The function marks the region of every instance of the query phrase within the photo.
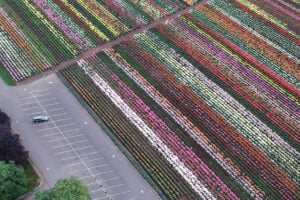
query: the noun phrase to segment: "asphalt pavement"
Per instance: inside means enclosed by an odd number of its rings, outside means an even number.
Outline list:
[[[127,159],[115,145],[106,134],[61,82],[54,73],[48,76],[26,85],[11,87],[7,86],[0,78],[0,109],[6,112],[12,118],[12,127],[20,134],[23,144],[28,151],[33,162],[45,179],[48,186],[53,187],[58,179],[72,176],[76,176],[86,184],[89,190],[93,200],[106,200],[110,199],[119,200],[155,200],[160,198],[155,192]],[[40,115],[45,115],[49,116],[49,121],[41,123],[33,123],[32,117]]]

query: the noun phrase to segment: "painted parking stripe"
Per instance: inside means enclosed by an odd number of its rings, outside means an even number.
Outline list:
[[[108,187],[100,189],[90,191],[90,193],[94,193],[102,190],[105,190],[117,187],[125,186],[125,184],[117,184],[119,185],[115,185]]]
[[[70,150],[64,151],[62,152],[54,153],[54,155],[63,154],[61,153],[73,152],[71,151],[76,152],[72,149]],[[85,149],[90,147],[92,146],[87,146],[80,148],[74,150],[78,150]]]
[[[79,157],[76,156],[72,156],[70,157],[58,160],[58,162],[59,162],[72,159],[77,158]]]
[[[59,128],[69,126],[77,124],[75,123],[71,123],[69,124],[62,125],[60,126],[55,126]]]
[[[34,90],[30,92],[35,92],[48,91],[50,89],[37,89],[39,90]]]
[[[113,171],[104,171],[106,172],[102,172],[94,174],[93,175],[95,176],[109,173],[113,173]]]
[[[47,134],[40,137],[44,138],[42,137],[47,137],[60,134],[61,133],[53,133],[51,134]]]
[[[56,100],[56,98],[50,98],[46,99],[38,100],[39,102],[43,102],[52,100]]]
[[[63,131],[60,133],[65,133],[75,131],[79,131],[81,129],[72,129],[70,130]]]
[[[34,97],[31,96],[27,96],[29,97],[23,97],[15,99],[18,101],[21,101],[25,99],[32,99]]]
[[[49,112],[59,110],[60,110],[64,109],[60,107],[59,108],[48,110],[46,111]]]
[[[49,128],[37,130],[39,132],[40,132],[53,129],[58,128],[56,127],[51,127]]]
[[[48,141],[45,142],[48,143],[49,143],[62,140],[65,140],[65,138],[61,138],[57,139]]]
[[[37,112],[25,114],[26,115],[33,115],[45,113],[44,111],[39,111],[41,112]]]
[[[61,165],[64,167],[69,167],[81,164],[84,164],[81,162],[77,162],[79,163],[74,163],[66,165]]]
[[[103,159],[103,157],[99,157],[101,158],[98,158],[90,160],[86,160],[87,162],[91,162]]]
[[[56,105],[61,104],[57,102],[55,103],[43,105],[44,107],[48,107],[54,105]]]
[[[32,104],[35,104],[37,102],[27,102],[29,103],[18,104],[21,106]]]
[[[36,106],[34,107],[22,109],[24,111],[30,110],[38,108],[41,108],[38,106]]]
[[[50,115],[48,116],[52,118],[53,117],[69,114],[65,112],[63,113],[61,113],[53,115]]]
[[[89,141],[87,140],[83,140],[81,141],[75,142],[67,144],[58,145],[56,146],[50,147],[51,149],[58,148],[64,146],[69,146],[73,144],[78,144],[79,143]]]
[[[85,136],[85,134],[80,134],[76,135],[66,136],[68,138],[72,138],[81,136]]]
[[[50,93],[48,94],[36,95],[37,96],[33,95],[32,94],[32,98],[40,97],[45,96],[47,96],[52,95]]]
[[[63,118],[65,119],[56,120],[52,120],[52,122],[59,122],[69,120],[73,119],[71,118]]]
[[[111,197],[114,196],[120,195],[123,194],[128,193],[131,191],[129,190],[122,192],[113,194],[108,196],[105,196],[100,198],[92,199],[94,200],[98,200]]]

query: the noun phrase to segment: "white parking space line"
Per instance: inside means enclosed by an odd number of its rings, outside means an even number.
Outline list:
[[[29,103],[18,104],[21,106],[32,104],[35,104],[37,102],[27,102]]]
[[[69,126],[75,125],[77,123],[71,123],[69,124],[62,125],[60,126],[56,126],[59,128]]]
[[[62,110],[64,108],[59,107],[59,108],[48,110],[45,112],[49,112],[58,110]]]
[[[74,151],[75,152],[72,148],[71,150],[64,151],[62,152],[54,153],[54,155],[58,155],[64,153],[70,152]],[[79,150],[89,148],[93,146],[87,146],[80,148],[74,150]]]
[[[89,140],[84,140],[76,142],[75,142],[68,144],[59,145],[51,147],[49,148],[53,149],[58,148],[64,146],[70,146],[71,145],[80,143],[88,141]]]
[[[59,116],[69,114],[65,112],[63,113],[53,115],[49,115],[50,118]],[[54,122],[56,121],[51,121]]]
[[[118,176],[116,177],[115,177],[104,179],[100,181],[101,183],[113,180],[120,179],[120,177]]]
[[[117,184],[119,185],[114,185],[109,187],[103,188],[105,190],[113,188],[118,187],[124,186],[124,184]],[[100,189],[96,189],[98,190],[93,190],[89,192],[92,193],[97,192],[102,190]]]
[[[23,97],[15,99],[18,101],[22,101],[26,99],[33,99],[33,97],[31,96],[27,96],[29,97]]]
[[[48,107],[53,105],[57,105],[61,103],[56,102],[58,103],[55,103],[43,105],[44,107]]]
[[[101,168],[102,167],[110,165],[108,164],[101,164],[103,165],[99,165],[92,167],[86,167],[89,169]]]
[[[81,164],[84,164],[81,162],[77,162],[79,163],[74,163],[66,165],[61,165],[64,167],[69,167]]]
[[[41,112],[37,112],[25,114],[26,115],[34,115],[38,114],[45,113],[44,111],[39,111]]]
[[[36,95],[38,96],[32,95],[33,98],[39,97],[52,95],[50,94],[44,94],[40,95]]]
[[[46,143],[57,142],[55,141],[65,140],[65,138],[61,138],[57,139],[48,141],[46,141]]]
[[[62,131],[62,133],[65,133],[75,131],[79,131],[81,129],[72,129],[70,130]]]
[[[59,122],[69,120],[73,119],[71,118],[63,118],[65,119],[56,120],[52,120],[52,122]]]
[[[86,135],[84,134],[80,134],[76,135],[66,136],[68,138],[72,138],[82,136]]]
[[[39,132],[40,132],[53,129],[58,128],[56,127],[51,127],[49,128],[37,130]]]
[[[32,110],[32,109],[41,108],[38,106],[34,106],[36,107],[27,108],[23,109],[23,111]]]
[[[94,200],[98,200],[111,197],[119,195],[126,193],[127,193],[131,192],[129,190],[122,192],[113,194],[111,195],[108,196],[110,197],[106,196],[100,198],[92,199]]]
[[[104,171],[106,172],[102,172],[94,174],[94,176],[105,174],[109,173],[113,173],[113,171]]]
[[[91,162],[103,159],[103,157],[94,159],[90,160],[88,160],[86,161]]]
[[[37,89],[39,90],[34,90],[30,92],[32,93],[44,91],[48,91],[50,89]]]
[[[72,156],[70,157],[58,160],[58,162],[68,160],[75,158],[77,158],[77,156]]]
[[[99,153],[97,152],[90,152],[92,153],[82,154],[79,156],[85,156],[95,154]]]
[[[56,100],[56,98],[47,98],[49,99],[44,99],[38,101],[40,102],[44,102],[52,100]]]
[[[44,138],[42,137],[47,137],[60,134],[61,133],[53,133],[51,134],[47,134],[40,137]]]
[[[88,178],[93,177],[92,175],[87,175],[89,176],[79,177],[78,177],[80,180]]]

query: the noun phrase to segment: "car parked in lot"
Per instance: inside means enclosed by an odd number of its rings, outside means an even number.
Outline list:
[[[33,122],[36,123],[48,121],[49,117],[45,115],[39,115],[41,116],[37,116],[33,117]]]

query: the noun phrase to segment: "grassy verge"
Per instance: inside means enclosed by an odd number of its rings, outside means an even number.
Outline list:
[[[15,84],[9,75],[4,69],[4,68],[0,66],[0,77],[2,77],[2,78],[7,85],[11,86],[15,86]]]
[[[40,180],[39,176],[38,176],[30,163],[30,161],[27,161],[24,167],[25,173],[26,173],[27,185],[27,191],[29,192],[33,190],[35,186],[36,187],[39,184]]]

